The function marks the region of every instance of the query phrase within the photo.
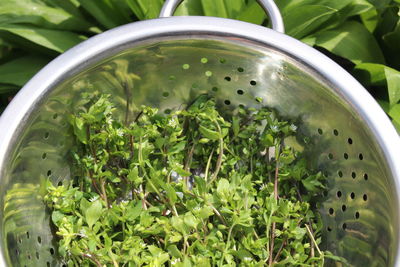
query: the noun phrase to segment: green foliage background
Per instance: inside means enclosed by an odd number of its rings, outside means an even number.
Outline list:
[[[275,0],[279,7],[283,16],[287,34],[317,48],[335,60],[357,78],[378,101],[391,118],[396,128],[400,131],[400,18],[399,14],[400,0]],[[0,114],[14,94],[38,71],[56,56],[89,37],[117,26],[139,20],[156,18],[164,1],[160,0],[1,0],[0,5]],[[175,15],[201,15],[231,18],[268,26],[268,19],[255,0],[185,0],[179,8]]]

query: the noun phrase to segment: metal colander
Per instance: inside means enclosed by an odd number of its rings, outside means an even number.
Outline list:
[[[374,100],[359,83],[335,63],[317,51],[279,32],[255,25],[228,19],[205,17],[169,17],[134,23],[117,28],[92,38],[61,55],[42,70],[21,90],[0,118],[0,172],[1,266],[55,266],[64,265],[57,252],[57,245],[49,214],[42,200],[45,179],[50,178],[56,185],[70,179],[70,148],[73,138],[66,116],[80,106],[82,92],[98,92],[112,95],[119,119],[131,121],[141,104],[153,106],[166,113],[184,106],[200,94],[207,93],[214,96],[221,110],[229,112],[239,105],[250,107],[270,106],[277,109],[282,115],[299,120],[299,135],[308,144],[303,147],[310,163],[328,176],[328,191],[320,211],[324,220],[323,248],[345,258],[355,266],[400,266],[399,251],[399,197],[400,159],[397,154],[400,150],[400,140],[389,120]],[[272,1],[259,1],[269,13],[274,29],[283,31],[280,16]],[[180,1],[167,1],[161,16],[169,16]]]

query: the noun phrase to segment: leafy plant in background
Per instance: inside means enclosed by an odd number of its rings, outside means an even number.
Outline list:
[[[392,119],[395,126],[400,130],[400,56],[398,52],[400,45],[400,18],[399,14],[400,0],[276,0],[284,19],[287,34],[319,49],[339,63],[357,78],[377,100]],[[116,26],[139,20],[156,18],[163,4],[164,0],[13,0],[2,0],[0,4],[0,112],[4,109],[10,99],[35,73],[56,56],[89,37]],[[204,15],[231,18],[268,26],[268,19],[255,0],[185,0],[179,8],[175,15]]]

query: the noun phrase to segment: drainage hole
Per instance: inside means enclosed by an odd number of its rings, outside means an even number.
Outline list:
[[[342,171],[338,171],[338,175],[339,177],[343,177],[343,172]]]
[[[317,133],[318,131],[318,134],[322,135],[323,134],[323,130],[319,128],[318,127]]]
[[[237,68],[238,72],[243,72],[245,70],[241,67]]]
[[[48,139],[50,134],[49,132],[45,132],[44,137],[44,139]]]
[[[31,238],[30,237],[30,236],[29,232],[26,232],[27,239]]]
[[[355,193],[353,191],[350,195],[351,199],[354,199],[355,197]]]
[[[56,112],[53,116],[53,119],[57,119],[58,115]]]
[[[337,129],[334,129],[333,132],[334,135],[337,136],[339,135],[339,133]]]
[[[328,156],[329,159],[333,159],[333,154],[331,153],[329,153]]]
[[[349,157],[347,153],[344,153],[343,155],[345,160],[346,158],[346,161]]]
[[[361,214],[357,211],[355,214],[355,218],[358,219],[359,219],[360,215]]]
[[[237,94],[242,95],[244,94],[244,91],[240,89],[238,91],[237,89]]]
[[[47,266],[48,267],[50,267],[50,265],[51,267],[50,262],[46,262]]]
[[[364,180],[366,180],[367,182],[368,178],[368,174],[366,172],[364,175]]]
[[[231,104],[230,100],[226,100],[224,101],[225,105],[230,105]]]
[[[353,144],[353,142],[352,138],[348,138],[348,144],[351,144],[349,145]]]
[[[337,196],[339,199],[342,195],[342,192],[341,191],[337,191]]]
[[[356,173],[354,172],[353,171],[351,175],[354,180],[356,177]]]
[[[217,92],[218,90],[218,88],[216,87],[212,87],[212,91]]]
[[[169,96],[169,92],[163,92],[162,96],[164,97],[168,97]]]
[[[344,222],[342,226],[343,230],[346,230],[347,228],[347,224],[345,223]]]
[[[36,252],[36,258],[39,259],[40,257],[39,252]]]
[[[41,244],[42,240],[40,236],[38,236],[37,239],[38,243]]]
[[[42,159],[46,159],[47,157],[47,153],[43,153],[42,155]]]
[[[329,209],[329,214],[332,215],[334,214],[334,209],[332,208]]]
[[[47,176],[51,176],[52,172],[53,171],[49,170],[47,172]]]
[[[224,79],[229,82],[230,80],[231,82],[231,77],[227,76],[224,78]]]
[[[332,230],[332,228],[328,226],[327,229],[328,232],[331,232]]]
[[[257,82],[253,80],[249,82],[251,83],[250,84],[253,86],[254,86],[258,83]]]
[[[55,251],[54,248],[50,248],[50,254],[53,255],[54,255]]]
[[[342,205],[342,211],[345,212],[347,208],[346,205]]]
[[[367,194],[364,194],[363,196],[363,200],[366,201],[368,200]]]
[[[363,158],[364,158],[362,153],[360,153],[359,156],[359,160],[363,160]]]

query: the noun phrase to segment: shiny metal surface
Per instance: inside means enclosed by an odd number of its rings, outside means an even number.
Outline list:
[[[0,118],[0,189],[1,249],[0,266],[41,266],[62,264],[57,257],[57,251],[50,225],[49,214],[42,202],[44,182],[48,176],[55,183],[61,183],[70,177],[69,148],[71,144],[71,131],[67,123],[67,115],[80,106],[82,92],[110,93],[119,111],[117,117],[130,120],[134,116],[138,106],[144,104],[158,107],[161,112],[182,107],[199,94],[207,92],[215,96],[221,109],[228,112],[238,105],[255,106],[267,105],[278,109],[282,115],[297,119],[300,125],[299,138],[307,143],[304,147],[311,165],[324,171],[329,177],[328,194],[321,204],[320,211],[326,226],[323,231],[323,248],[345,257],[356,266],[399,266],[399,216],[400,140],[389,119],[374,100],[358,82],[331,60],[310,47],[275,31],[251,24],[226,19],[199,17],[172,17],[140,22],[120,27],[92,38],[63,54],[38,73],[18,94]],[[260,103],[256,101],[256,96],[264,100]]]
[[[272,28],[273,29],[278,32],[284,33],[284,25],[282,17],[280,12],[274,1],[275,0],[257,0],[257,1],[267,14],[271,22]],[[166,0],[160,12],[159,16],[160,18],[173,16],[173,15],[177,8],[183,0]]]

